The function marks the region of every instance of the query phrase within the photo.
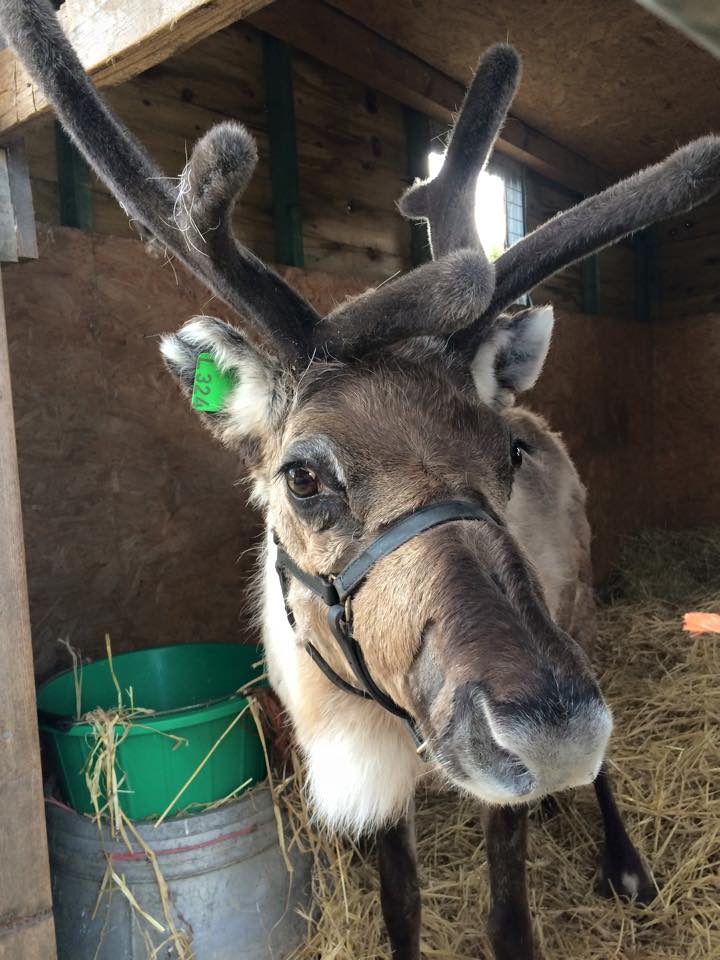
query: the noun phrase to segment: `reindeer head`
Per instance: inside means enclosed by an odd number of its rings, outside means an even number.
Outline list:
[[[240,453],[254,481],[254,497],[299,575],[291,577],[286,596],[298,643],[311,642],[331,674],[348,685],[357,683],[341,652],[313,583],[328,581],[399,521],[438,501],[461,501],[477,516],[448,520],[405,540],[371,564],[352,596],[352,629],[367,673],[390,705],[414,720],[434,757],[454,783],[490,802],[517,802],[593,779],[602,760],[612,724],[584,652],[553,623],[536,577],[506,523],[510,497],[535,446],[549,443],[547,435],[517,436],[506,407],[539,376],[553,330],[550,308],[502,314],[519,296],[559,269],[640,227],[699,203],[720,187],[720,140],[708,137],[678,151],[667,160],[559,215],[488,264],[474,230],[473,188],[509,107],[519,76],[519,58],[509,46],[494,47],[482,59],[451,138],[442,172],[433,180],[413,186],[400,202],[405,215],[428,221],[435,260],[320,317],[298,294],[233,238],[230,215],[256,164],[255,144],[240,124],[222,123],[198,142],[176,190],[108,111],[91,86],[47,6],[39,0],[5,0],[0,26],[86,156],[133,217],[238,313],[239,329],[210,317],[196,318],[162,342],[165,361],[186,392],[192,391],[199,354],[208,354],[232,384],[220,410],[200,415],[218,439]],[[330,723],[339,693],[308,658],[308,700],[298,725]]]

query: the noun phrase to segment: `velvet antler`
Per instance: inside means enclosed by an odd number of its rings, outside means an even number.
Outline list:
[[[431,335],[448,336],[461,330],[477,317],[486,315],[494,285],[494,268],[487,260],[478,238],[475,222],[475,194],[477,181],[504,121],[519,80],[520,61],[515,49],[499,43],[488,50],[481,60],[452,132],[442,170],[435,178],[416,183],[405,192],[399,203],[400,210],[407,218],[427,220],[434,260],[340,308],[320,324],[316,331],[316,342],[327,354],[347,356],[363,352],[378,344],[385,344],[412,336]]]
[[[210,131],[197,145],[177,187],[165,176],[124,126],[114,117],[95,90],[46,0],[2,0],[0,7],[0,31],[44,93],[80,150],[132,219],[140,222],[157,240],[203,280],[215,294],[237,311],[247,332],[284,363],[292,366],[308,356],[317,313],[286,282],[233,238],[230,220],[231,211],[253,172],[257,157],[253,140],[240,125],[229,123]]]
[[[408,218],[427,220],[433,256],[438,258],[453,250],[465,247],[479,247],[475,218],[475,196],[478,176],[485,166],[509,109],[520,79],[521,61],[514,48],[505,44],[497,44],[487,50],[480,61],[450,137],[442,168],[434,178],[416,183],[404,193],[399,202],[400,211]]]

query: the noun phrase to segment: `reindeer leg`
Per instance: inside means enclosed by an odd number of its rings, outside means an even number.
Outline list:
[[[496,960],[533,960],[534,953],[531,921],[528,904],[526,879],[527,807],[489,807],[484,809],[483,826],[485,835],[490,886],[491,904],[488,921],[488,931]]]
[[[635,899],[642,904],[648,904],[654,900],[657,891],[651,875],[628,835],[614,797],[611,783],[604,765],[595,782],[595,789],[604,824],[605,836],[605,844],[601,860],[600,891],[603,895],[612,897],[614,892],[621,896]]]
[[[378,862],[380,881],[380,896],[383,914],[390,941],[393,960],[420,960],[420,936],[421,900],[417,874],[415,842],[414,807],[411,807],[407,815],[395,825],[381,831],[377,837]]]

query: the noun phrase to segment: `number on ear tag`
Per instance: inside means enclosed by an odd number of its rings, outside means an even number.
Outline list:
[[[192,408],[204,412],[217,412],[221,410],[226,398],[236,384],[236,379],[233,373],[220,371],[210,353],[200,353],[197,360],[191,403]]]

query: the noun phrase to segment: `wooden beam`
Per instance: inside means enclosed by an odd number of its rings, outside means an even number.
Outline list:
[[[281,264],[300,267],[304,266],[303,237],[296,135],[291,51],[286,43],[266,34],[263,38],[263,64],[265,79],[266,105],[270,154],[275,252],[275,260]]]
[[[122,0],[66,0],[59,12],[60,20],[83,64],[99,87],[113,86],[131,78],[166,59],[179,50],[191,45],[268,4],[272,0]],[[7,49],[0,52],[0,134],[6,133],[49,110],[48,104],[11,51]]]
[[[720,59],[720,10],[717,0],[636,0],[645,8],[691,38],[695,42]]]
[[[2,285],[0,280],[0,545],[0,675],[5,681],[0,703],[0,932],[0,957],[53,960],[56,955],[35,699],[35,691],[18,468]],[[17,260],[17,230],[6,150],[0,151],[0,260]]]
[[[319,0],[277,0],[249,18],[249,22],[327,65],[448,126],[462,102],[466,90],[461,84],[342,12]],[[515,117],[510,117],[498,140],[497,150],[518,160],[547,177],[585,195],[595,193],[609,182],[608,176],[593,164],[530,127]]]

